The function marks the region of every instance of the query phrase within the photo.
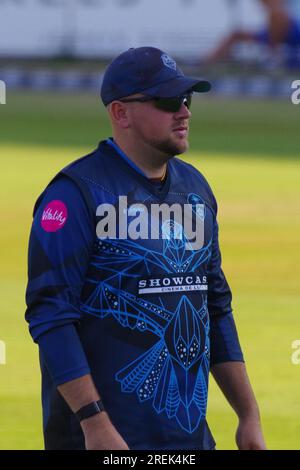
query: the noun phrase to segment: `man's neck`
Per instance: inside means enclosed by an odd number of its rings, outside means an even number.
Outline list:
[[[168,158],[161,153],[156,155],[154,151],[151,151],[151,155],[148,155],[147,149],[137,151],[137,149],[132,146],[127,142],[123,142],[120,138],[116,138],[114,137],[113,141],[137,167],[141,169],[144,174],[150,179],[159,179],[163,180],[166,174]]]

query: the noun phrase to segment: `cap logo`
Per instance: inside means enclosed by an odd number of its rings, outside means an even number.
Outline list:
[[[168,54],[164,53],[165,54],[162,54],[161,58],[165,66],[171,69],[176,70],[176,64],[175,60],[171,58]]]

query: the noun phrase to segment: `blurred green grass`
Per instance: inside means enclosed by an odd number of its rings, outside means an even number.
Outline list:
[[[299,157],[299,106],[292,105],[289,101],[278,102],[248,99],[244,101],[215,98],[200,95],[193,98],[192,113],[192,129],[190,139],[191,147],[194,151],[217,152],[239,156],[245,154],[258,155],[264,158],[271,157],[295,158]],[[67,147],[74,146],[85,146],[89,148],[97,141],[110,135],[110,128],[98,94],[69,93],[16,92],[7,96],[7,105],[1,107],[0,121],[1,143],[11,143]]]
[[[234,311],[250,377],[260,405],[267,442],[270,449],[299,449],[300,407],[299,399],[300,367],[291,364],[291,341],[300,338],[299,293],[300,271],[299,255],[300,229],[300,206],[299,111],[296,106],[283,103],[215,100],[206,99],[195,102],[191,127],[191,151],[184,157],[202,171],[211,183],[219,203],[220,234],[224,268],[234,294]],[[96,97],[89,95],[30,94],[16,93],[8,97],[8,105],[0,107],[0,156],[1,160],[0,203],[3,225],[0,236],[1,244],[0,291],[2,303],[0,322],[0,339],[7,343],[7,366],[0,365],[0,449],[42,449],[40,397],[40,382],[37,347],[32,343],[23,318],[25,308],[24,295],[26,284],[26,251],[34,201],[52,176],[64,165],[94,148],[98,141],[110,134],[109,125]],[[220,450],[235,448],[234,437],[236,417],[211,379],[210,387],[208,419]]]

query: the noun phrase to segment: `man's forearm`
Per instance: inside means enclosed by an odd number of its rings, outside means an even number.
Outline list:
[[[211,370],[213,376],[228,401],[237,414],[239,418],[242,418],[250,415],[259,417],[259,410],[246,370],[245,364],[242,362],[225,362],[214,365]]]
[[[128,446],[118,432],[110,420],[108,414],[104,411],[89,418],[81,421],[81,425],[85,438],[85,444],[87,449],[92,450],[127,450]],[[94,384],[92,377],[88,374],[77,379],[70,381],[58,386],[58,390],[70,407],[73,412],[77,412],[82,407],[92,402],[100,399],[99,394]]]
[[[101,399],[90,374],[88,374],[81,377],[58,386],[58,390],[70,407],[73,412],[77,412],[81,408],[86,405],[92,402]]]
[[[240,450],[265,450],[266,447],[261,427],[259,409],[243,362],[225,362],[216,364],[212,367],[211,371],[217,383],[228,401],[237,414],[239,419],[239,423],[236,434],[236,441],[237,445]]]

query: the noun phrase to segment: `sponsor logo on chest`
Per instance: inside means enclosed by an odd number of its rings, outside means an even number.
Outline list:
[[[207,291],[208,287],[207,282],[207,276],[203,276],[199,275],[185,273],[184,275],[175,275],[159,277],[142,279],[138,282],[138,294],[146,294],[169,293],[173,292],[196,291]]]

